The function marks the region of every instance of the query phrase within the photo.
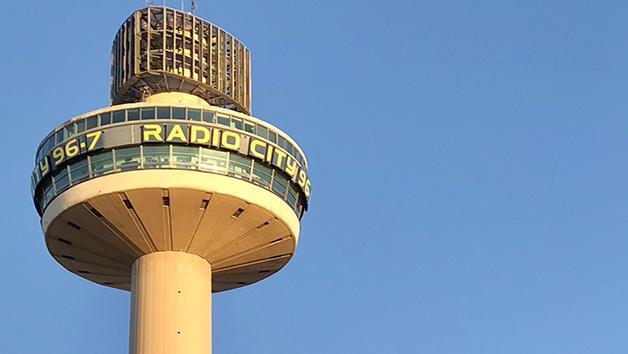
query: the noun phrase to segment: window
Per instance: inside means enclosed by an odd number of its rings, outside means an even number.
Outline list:
[[[151,108],[142,108],[141,111],[141,118],[142,120],[149,119],[155,119],[155,111],[154,107],[149,107]]]
[[[176,119],[185,120],[186,115],[185,112],[185,108],[174,108],[173,106],[172,111],[172,119]]]
[[[60,193],[66,189],[69,185],[68,173],[67,168],[63,168],[55,172],[54,176],[55,183],[56,193]]]
[[[273,142],[276,142],[277,136],[275,132],[271,131],[269,131],[269,140]]]
[[[201,121],[201,111],[199,110],[192,109],[188,109],[188,115],[187,113],[188,119],[188,120],[195,121]]]
[[[207,111],[203,111],[203,121],[209,123],[215,123],[214,113],[212,112]]]
[[[265,139],[267,138],[267,132],[268,132],[266,127],[259,125],[257,125],[255,134]]]
[[[290,183],[286,197],[286,198],[288,202],[293,208],[294,209],[295,208],[298,194],[297,190],[294,188],[294,184]]]
[[[255,133],[255,125],[251,122],[245,121],[244,124],[244,130],[247,132],[251,133]]]
[[[235,127],[236,129],[241,130],[243,129],[243,123],[242,119],[233,117],[231,119],[231,127]]]
[[[127,120],[130,121],[134,121],[139,120],[139,109],[130,109],[126,111],[127,115]],[[115,117],[115,114],[114,115]]]
[[[256,184],[260,185],[266,188],[270,188],[272,169],[261,162],[254,161],[254,165],[252,173],[252,182]]]
[[[87,163],[87,159],[83,159],[69,165],[70,175],[71,181],[73,185],[89,178],[89,171]]]
[[[285,138],[283,136],[279,135],[278,138],[278,143],[280,147],[282,147],[285,151],[287,148],[287,142]]]
[[[119,111],[117,111],[113,112],[112,124],[113,123],[117,123],[126,121],[125,120],[125,111],[121,110]],[[102,115],[101,116],[101,125],[104,125],[103,120],[103,116],[105,119],[107,118]]]
[[[251,167],[251,158],[243,157],[234,153],[230,153],[229,170],[229,175],[248,180],[250,175]]]
[[[64,139],[66,139],[74,135],[75,134],[74,125],[75,124],[71,123],[64,127]]]
[[[147,146],[143,146],[144,166],[146,168],[156,168],[169,167],[170,155],[170,145],[149,145]]]
[[[172,164],[177,168],[181,168],[196,169],[198,165],[199,147],[175,146],[177,145],[173,146],[173,151]]]
[[[98,115],[98,116],[100,120],[100,124],[101,126],[110,124],[111,122],[111,117],[112,113],[110,112],[106,112],[108,113],[103,113]],[[123,113],[122,114],[122,117],[124,117],[124,112],[122,111],[115,111],[117,112],[112,112],[115,114],[119,112]]]
[[[83,132],[85,129],[85,119],[80,119],[82,120],[77,120],[75,123],[77,128],[76,129],[77,134]]]
[[[61,142],[63,139],[63,129],[62,129],[58,131],[57,131],[55,135],[56,135],[56,142],[57,144]]]
[[[100,176],[112,172],[114,167],[113,162],[113,155],[111,151],[107,151],[90,157],[90,160],[92,175],[94,177]]]
[[[228,116],[220,115],[219,114],[217,118],[218,124],[219,124],[227,126],[230,126],[230,121]]]
[[[157,110],[157,118],[160,119],[170,119],[170,107],[158,107]]]
[[[219,173],[226,173],[226,163],[227,153],[222,151],[213,150],[211,149],[201,148],[201,169]]]
[[[277,194],[283,198],[284,198],[286,191],[287,179],[282,176],[278,173],[275,173],[273,179],[272,190]]]
[[[96,128],[98,125],[98,117],[96,116],[91,116],[86,119],[86,130]]]
[[[115,169],[123,171],[138,169],[140,166],[140,151],[139,147],[130,147],[128,148],[123,148],[115,150]]]

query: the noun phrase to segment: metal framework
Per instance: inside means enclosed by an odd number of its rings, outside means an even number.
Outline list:
[[[232,35],[220,28],[191,14],[165,7],[148,7],[135,12],[123,23],[115,37],[112,48],[111,85],[111,105],[143,101],[147,96],[158,93],[175,91],[193,94],[213,105],[235,110],[250,115],[250,51]]]

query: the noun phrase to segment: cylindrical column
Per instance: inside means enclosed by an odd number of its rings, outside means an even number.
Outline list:
[[[132,271],[130,337],[130,354],[211,354],[211,265],[199,256],[183,252],[153,252],[143,256],[133,262]]]

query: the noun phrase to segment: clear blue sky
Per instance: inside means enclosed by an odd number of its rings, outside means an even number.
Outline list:
[[[313,189],[310,211],[304,217],[297,255],[282,271],[258,284],[213,296],[213,353],[283,353],[570,354],[587,353],[626,354],[628,348],[628,1],[470,1],[422,0],[219,1],[197,0],[197,15],[219,25],[242,40],[252,51],[253,115],[273,123],[294,137],[308,156]],[[0,137],[3,160],[2,246],[0,250],[0,346],[5,353],[127,353],[129,293],[89,283],[61,268],[47,253],[29,190],[29,176],[39,140],[62,121],[108,104],[110,46],[118,26],[134,9],[145,6],[144,0],[3,1],[0,59],[2,126]]]

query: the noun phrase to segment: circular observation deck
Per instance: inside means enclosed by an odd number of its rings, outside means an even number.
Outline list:
[[[168,92],[183,92],[197,96],[212,105],[250,114],[250,54],[248,49],[232,35],[220,28],[191,14],[165,7],[149,7],[136,11],[122,24],[115,37],[112,48],[111,83],[111,104],[115,105],[119,104],[144,101],[146,97],[157,93]]]
[[[213,292],[232,289],[259,281],[282,268],[294,254],[299,232],[299,219],[307,208],[310,191],[306,160],[297,144],[280,130],[258,119],[229,110],[199,105],[146,102],[114,106],[76,117],[58,127],[46,137],[38,149],[36,166],[32,176],[33,197],[42,221],[47,247],[55,259],[67,269],[84,278],[108,286],[129,290],[131,279],[131,264],[142,255],[160,251],[182,251],[199,255],[212,264]]]

